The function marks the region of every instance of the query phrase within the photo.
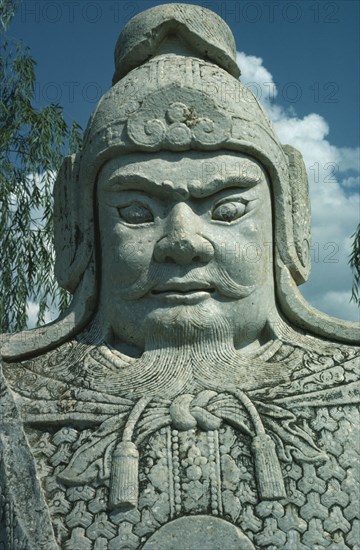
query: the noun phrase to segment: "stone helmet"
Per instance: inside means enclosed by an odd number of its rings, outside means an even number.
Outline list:
[[[55,200],[56,275],[60,285],[72,292],[77,288],[93,252],[94,235],[93,208],[94,187],[99,169],[109,158],[137,151],[152,152],[163,150],[177,151],[198,150],[230,150],[242,152],[259,160],[267,170],[272,184],[275,220],[276,255],[288,269],[297,285],[307,280],[310,268],[309,253],[310,228],[307,177],[301,155],[291,147],[281,145],[265,112],[253,94],[239,80],[240,71],[236,63],[236,53],[234,37],[226,23],[215,13],[202,7],[184,4],[168,4],[149,9],[132,18],[119,37],[115,51],[115,73],[112,87],[101,99],[88,124],[82,153],[65,161],[56,185]],[[69,200],[71,205],[71,224],[69,220]]]
[[[101,98],[88,124],[81,153],[65,158],[55,185],[55,240],[56,256],[55,273],[60,285],[75,295],[67,315],[54,323],[54,336],[48,335],[48,347],[52,347],[80,331],[89,321],[96,310],[97,296],[94,200],[97,174],[106,161],[115,156],[138,152],[203,150],[207,151],[224,150],[240,152],[258,160],[267,171],[271,185],[274,222],[274,259],[277,299],[281,313],[300,328],[343,341],[352,341],[350,323],[337,321],[315,310],[305,302],[296,287],[306,281],[310,270],[310,213],[307,176],[301,154],[290,145],[281,145],[268,117],[254,95],[239,81],[240,71],[237,65],[235,40],[225,21],[208,9],[190,4],[165,4],[140,13],[130,20],[121,33],[115,48],[115,72],[111,89]],[[23,355],[27,356],[26,345]]]

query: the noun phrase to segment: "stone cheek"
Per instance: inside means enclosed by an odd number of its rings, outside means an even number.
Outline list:
[[[28,429],[28,437],[36,459],[38,472],[51,514],[54,529],[60,547],[67,550],[139,548],[156,530],[176,517],[205,514],[221,517],[239,527],[257,548],[300,549],[325,548],[354,549],[358,543],[360,479],[357,472],[359,456],[356,412],[352,406],[310,409],[306,415],[321,447],[328,453],[329,461],[319,464],[294,462],[282,464],[287,494],[287,499],[275,501],[260,501],[257,492],[249,439],[226,426],[214,431],[205,432],[197,430],[180,431],[164,428],[152,435],[139,447],[140,457],[139,479],[140,488],[138,509],[108,512],[108,481],[97,481],[88,486],[66,487],[57,480],[57,475],[65,468],[73,454],[91,433],[91,429],[76,430],[67,426],[53,432]]]

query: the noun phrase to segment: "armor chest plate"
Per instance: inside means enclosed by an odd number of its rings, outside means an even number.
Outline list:
[[[222,519],[223,523],[208,528],[224,529],[224,537],[230,537],[227,548],[231,548],[232,527],[236,527],[242,542],[241,548],[272,548],[301,550],[307,548],[354,548],[358,541],[356,530],[359,507],[356,503],[359,495],[359,480],[356,475],[358,456],[358,438],[354,431],[354,407],[340,407],[311,409],[309,423],[317,440],[328,455],[328,460],[318,464],[294,459],[280,462],[287,496],[273,501],[260,499],[258,491],[249,437],[226,425],[217,430],[203,431],[197,428],[184,431],[176,430],[169,426],[156,431],[139,445],[138,500],[136,506],[109,510],[109,478],[107,474],[110,459],[105,450],[101,461],[96,464],[98,475],[91,483],[64,484],[58,476],[68,465],[75,452],[90,438],[94,429],[76,429],[66,426],[54,432],[28,429],[28,437],[36,460],[38,472],[50,511],[54,530],[60,547],[69,550],[91,549],[160,548],[183,548],[178,546],[166,546],[166,540],[180,529],[187,530],[185,520],[190,516],[195,519],[188,523],[188,539],[182,539],[186,546],[212,518]],[[173,532],[162,535],[153,546],[152,540],[165,526],[174,526]]]

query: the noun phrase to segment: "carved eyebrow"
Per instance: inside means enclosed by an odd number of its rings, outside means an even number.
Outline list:
[[[153,186],[155,187],[159,185],[157,182],[142,175],[133,173],[129,174],[124,174],[114,173],[109,177],[105,183],[105,186],[112,190],[117,190],[117,187],[120,186],[125,189],[129,187],[133,188],[134,187]]]
[[[189,186],[190,188],[191,195],[196,198],[205,197],[210,196],[220,191],[229,187],[238,187],[246,190],[247,189],[251,188],[260,183],[261,179],[260,177],[249,176],[245,176],[240,174],[241,175],[232,175],[224,178],[216,178],[211,180],[206,183],[206,186],[196,184],[199,182],[191,182]]]
[[[106,188],[111,191],[120,191],[119,186],[123,190],[130,190],[134,189],[147,192],[152,192],[156,195],[160,195],[178,194],[184,199],[190,195],[195,198],[207,197],[229,187],[239,187],[243,189],[249,189],[260,183],[262,177],[255,177],[255,175],[244,175],[246,174],[232,175],[224,178],[215,178],[207,182],[205,186],[201,180],[193,180],[187,185],[177,187],[172,185],[169,180],[159,182],[154,180],[139,173],[124,174],[114,173],[106,182]]]
[[[163,182],[159,182],[144,175],[139,173],[133,173],[129,174],[123,173],[113,173],[105,183],[105,189],[114,192],[135,190],[156,195],[156,196],[173,195],[176,190]],[[187,196],[189,195],[186,187],[181,190],[179,188],[179,194]]]

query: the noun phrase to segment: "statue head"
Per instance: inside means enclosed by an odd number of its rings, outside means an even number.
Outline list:
[[[229,338],[235,347],[242,347],[263,340],[270,312],[275,306],[272,253],[272,220],[270,190],[266,172],[258,161],[240,153],[220,150],[216,151],[159,152],[151,154],[135,153],[125,156],[116,156],[103,165],[97,178],[98,227],[101,274],[99,305],[103,325],[107,323],[112,335],[111,340],[133,345],[140,349],[168,345],[194,344],[196,340],[212,339]]]
[[[46,347],[55,345],[85,327],[97,311],[112,337],[141,349],[156,345],[153,338],[161,336],[163,345],[170,339],[192,340],[199,326],[198,339],[215,330],[229,334],[238,349],[267,340],[270,325],[283,316],[300,327],[346,341],[351,338],[345,324],[334,324],[307,305],[297,292],[297,286],[307,280],[310,268],[310,216],[307,177],[301,154],[291,146],[281,145],[265,112],[255,97],[239,80],[234,38],[226,23],[214,13],[202,7],[183,4],[169,4],[152,8],[134,17],[121,33],[115,49],[115,73],[112,87],[101,99],[88,124],[81,153],[65,159],[55,186],[55,221],[56,275],[61,286],[75,294],[68,314],[58,321]]]

